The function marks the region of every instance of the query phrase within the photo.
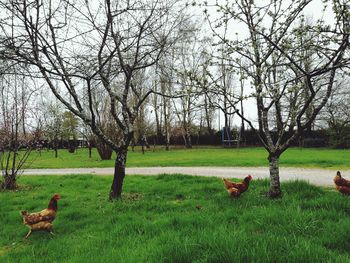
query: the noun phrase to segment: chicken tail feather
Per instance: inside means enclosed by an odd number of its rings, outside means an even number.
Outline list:
[[[23,211],[20,212],[22,216],[24,216],[28,215],[28,212],[23,210]]]

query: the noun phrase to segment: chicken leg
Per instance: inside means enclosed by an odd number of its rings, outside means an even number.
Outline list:
[[[25,239],[26,239],[31,235],[32,231],[30,228],[29,231],[27,234],[24,238]]]

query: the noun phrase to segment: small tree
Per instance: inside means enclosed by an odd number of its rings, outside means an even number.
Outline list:
[[[23,123],[25,119],[22,114],[28,114],[29,108],[29,102],[30,98],[33,93],[27,88],[28,83],[25,78],[19,75],[21,68],[18,66],[9,66],[5,71],[1,71],[0,76],[0,110],[1,114],[0,119],[0,168],[2,175],[0,182],[0,189],[12,190],[17,188],[17,180],[32,150],[36,145],[36,132],[33,133],[25,128],[28,123]],[[2,61],[6,65],[10,65],[6,62]]]
[[[195,117],[200,110],[201,106],[199,91],[193,76],[202,73],[202,69],[201,67],[205,59],[206,59],[205,54],[206,43],[197,36],[201,34],[199,27],[198,29],[193,22],[188,24],[184,30],[183,38],[178,43],[175,48],[176,67],[174,76],[176,79],[176,86],[182,94],[183,96],[177,99],[173,99],[173,106],[177,119],[178,126],[182,127],[182,137],[186,148],[192,148],[192,137],[194,133],[193,127],[196,121]]]

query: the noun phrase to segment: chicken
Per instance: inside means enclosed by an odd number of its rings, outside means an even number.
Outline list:
[[[53,226],[52,223],[56,217],[57,209],[57,202],[60,198],[60,194],[55,194],[50,200],[50,201],[47,208],[39,212],[35,213],[29,213],[26,211],[21,211],[21,213],[23,217],[23,224],[27,225],[29,227],[29,231],[25,237],[26,238],[27,238],[31,235],[32,231],[36,231],[43,230],[47,231],[52,234],[52,230]]]
[[[337,171],[337,173],[334,179],[334,183],[339,186],[343,186],[350,187],[350,181],[343,178],[341,175],[340,171]]]
[[[336,189],[341,193],[345,195],[350,195],[350,181],[343,178],[341,175],[340,171],[337,171],[337,173],[334,179],[334,182],[336,186]]]
[[[341,193],[344,195],[350,195],[350,187],[344,186],[336,186],[336,189]]]
[[[233,187],[229,187],[231,188],[227,188],[227,192],[229,193],[230,197],[238,197],[240,196],[242,192],[240,192],[237,188]]]
[[[225,178],[222,178],[223,181],[226,189],[227,189],[227,191],[231,197],[238,197],[249,188],[249,184],[252,179],[252,176],[250,175],[244,178],[244,180],[240,183],[236,183],[232,182]]]

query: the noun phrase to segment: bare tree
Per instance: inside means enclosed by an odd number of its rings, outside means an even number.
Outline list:
[[[6,70],[1,69],[0,78],[0,110],[1,114],[0,119],[0,168],[2,175],[0,182],[0,189],[12,190],[17,188],[17,180],[27,162],[27,160],[32,150],[36,145],[36,132],[26,128],[28,124],[23,115],[27,116],[29,111],[31,97],[34,91],[27,88],[28,83],[27,79],[20,74],[21,69],[19,65],[11,65],[6,62],[2,62],[7,66]]]
[[[175,81],[174,82],[175,76],[175,48],[173,45],[166,53],[159,62],[156,69],[155,75],[157,79],[155,81],[156,89],[164,96],[158,97],[160,96],[155,97],[153,102],[155,115],[156,119],[156,128],[158,137],[162,136],[164,139],[165,148],[167,151],[170,149],[171,129],[172,122],[173,116],[173,107],[171,101],[172,93],[174,89]]]
[[[175,69],[176,86],[184,95],[178,99],[173,99],[173,107],[178,120],[178,124],[182,129],[182,135],[186,148],[192,148],[193,127],[195,126],[195,114],[201,110],[200,91],[199,91],[193,76],[199,75],[203,73],[202,66],[206,58],[205,51],[205,42],[197,35],[200,35],[200,29],[194,24],[190,24],[182,30],[184,31],[183,37],[176,47],[175,53],[176,61],[176,71]]]
[[[270,169],[270,189],[267,196],[274,197],[281,197],[281,192],[279,176],[279,159],[281,155],[302,133],[308,129],[326,103],[331,94],[336,73],[343,67],[349,64],[349,58],[347,52],[349,45],[350,19],[349,6],[346,1],[331,1],[334,18],[334,23],[330,24],[325,23],[321,18],[313,24],[299,23],[303,11],[312,0],[288,1],[270,1],[266,3],[257,3],[253,1],[238,1],[228,2],[222,5],[216,3],[215,6],[222,16],[215,22],[208,16],[211,22],[212,30],[225,46],[225,60],[237,70],[244,70],[244,74],[250,79],[253,90],[249,96],[255,99],[257,116],[257,128],[254,120],[248,119],[241,114],[238,107],[239,97],[229,100],[236,113],[254,130],[267,151]],[[249,35],[240,38],[236,37],[223,36],[218,29],[226,22],[246,28]],[[301,37],[304,33],[308,32],[309,37]]]
[[[114,1],[108,0],[91,3],[86,1],[36,1],[1,1],[1,8],[14,18],[7,21],[3,20],[5,25],[16,25],[14,32],[6,35],[4,43],[11,52],[4,55],[10,59],[15,58],[34,66],[45,80],[51,91],[62,104],[86,124],[90,126],[95,135],[117,153],[113,183],[109,195],[110,200],[120,197],[122,192],[128,148],[134,133],[134,122],[141,105],[153,91],[151,87],[141,93],[135,88],[134,81],[135,74],[141,70],[145,70],[155,65],[166,49],[172,42],[176,36],[178,22],[181,18],[181,7],[178,1],[140,1],[136,0]],[[108,99],[108,107],[113,120],[122,133],[121,139],[116,141],[109,137],[97,121],[96,102],[95,92],[96,86]],[[131,100],[131,96],[138,99]]]

